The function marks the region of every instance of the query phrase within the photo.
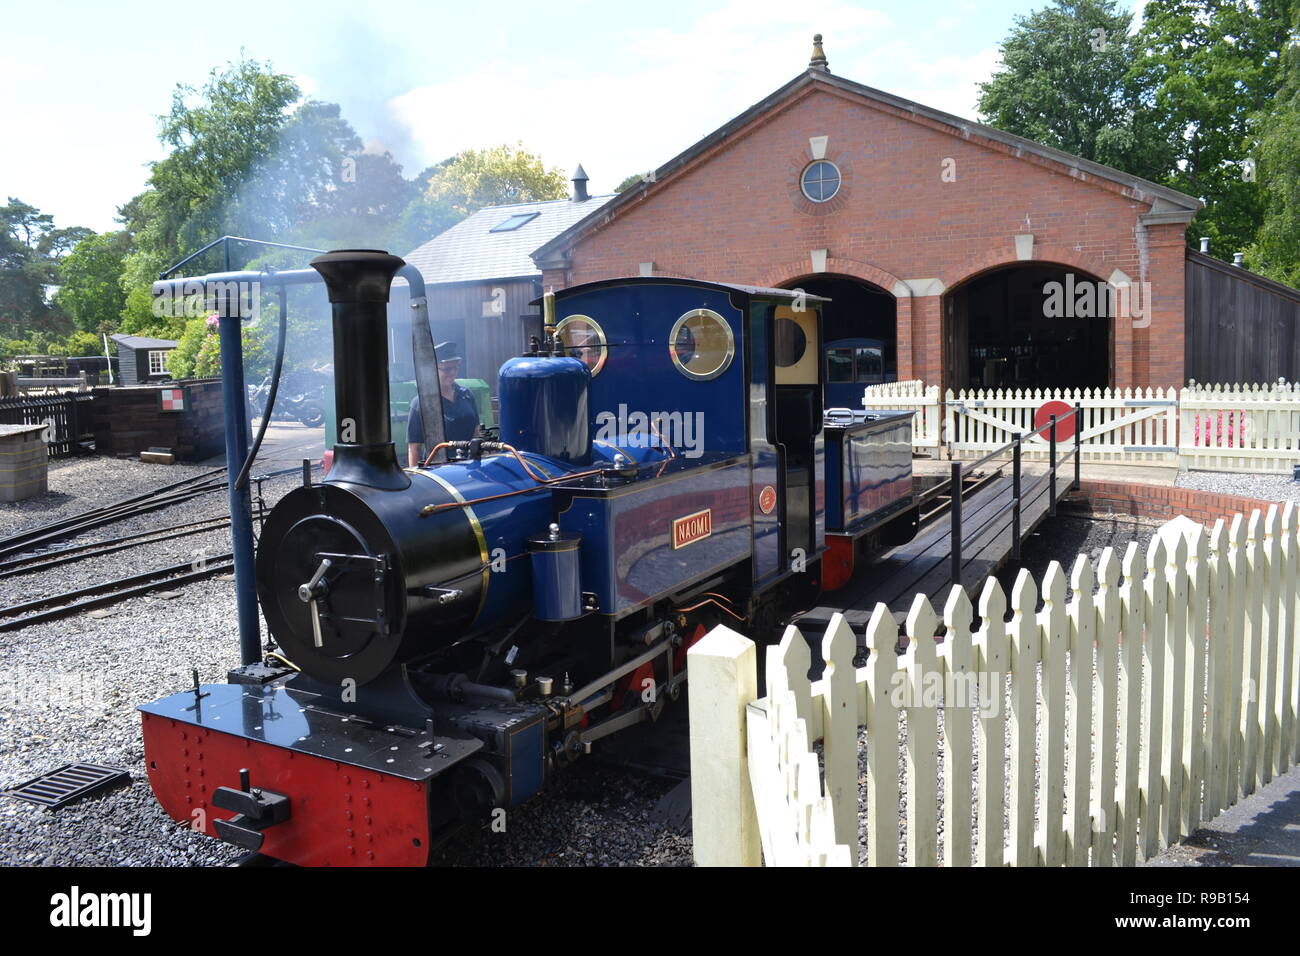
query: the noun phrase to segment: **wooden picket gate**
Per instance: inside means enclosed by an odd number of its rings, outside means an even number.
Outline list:
[[[1092,389],[976,390],[955,395],[949,390],[945,396],[947,443],[954,457],[982,454],[1034,429],[1035,412],[1050,400],[1069,407],[1080,406],[1082,450],[1084,460],[1165,463],[1177,462],[1178,395],[1176,389],[1136,389]],[[1025,443],[1024,454],[1041,457],[1047,453],[1046,441],[1039,437]]]
[[[709,633],[689,651],[694,855],[701,865],[757,865],[760,856],[770,865],[856,865],[862,846],[869,866],[1132,865],[1177,841],[1300,760],[1297,622],[1300,618],[1300,512],[1289,503],[1206,529],[1183,517],[1163,527],[1143,556],[1134,543],[1121,558],[1107,548],[1095,566],[1081,554],[1072,567],[1068,601],[1065,571],[1053,561],[1040,587],[1023,569],[1008,601],[996,579],[987,580],[978,601],[979,627],[966,592],[954,587],[939,620],[924,594],[917,596],[905,621],[906,648],[899,654],[899,626],[881,604],[866,627],[866,666],[855,667],[856,639],[838,614],[819,644],[825,674],[811,683],[809,644],[794,626],[766,652],[767,696],[757,700],[756,657],[753,642],[723,626]],[[860,727],[866,753],[866,832],[859,831]],[[823,741],[824,775],[811,745]],[[907,808],[900,814],[900,765]]]

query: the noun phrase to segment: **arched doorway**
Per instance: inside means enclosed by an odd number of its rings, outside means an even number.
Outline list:
[[[860,406],[862,386],[897,379],[896,299],[891,293],[877,286],[852,277],[832,275],[818,275],[787,283],[785,287],[797,289],[832,300],[822,308],[822,332],[828,405],[844,404],[854,407]]]
[[[945,326],[944,349],[945,386],[955,391],[972,388],[1104,388],[1112,382],[1112,325],[1113,303],[1109,285],[1102,279],[1077,269],[1052,263],[1032,262],[1000,267],[981,274],[947,291],[944,306]]]

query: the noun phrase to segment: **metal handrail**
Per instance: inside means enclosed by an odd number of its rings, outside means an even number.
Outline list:
[[[1073,448],[1065,457],[1074,457],[1073,489],[1079,489],[1080,479],[1082,430],[1079,424],[1081,404],[1076,402],[1072,410],[1060,417],[1051,414],[1047,422],[1030,431],[1016,434],[1011,440],[975,461],[964,465],[960,462],[952,462],[950,478],[918,500],[927,500],[946,484],[953,489],[951,497],[950,572],[952,583],[962,586],[963,547],[966,537],[975,538],[1010,510],[1012,514],[1012,552],[1014,560],[1019,561],[1021,556],[1021,506],[1027,495],[1033,493],[1046,481],[1049,485],[1048,515],[1056,515],[1056,477],[1060,460],[1057,448],[1057,424],[1071,418],[1076,418]],[[1012,451],[1013,465],[1012,499],[974,529],[964,533],[962,523],[963,514],[962,479],[964,471],[973,470],[1006,452],[1009,447]],[[1026,487],[1022,487],[1022,452],[1024,440],[1044,432],[1048,433],[1049,455],[1049,470]]]
[[[257,245],[266,247],[318,253],[322,253],[326,250],[230,235],[224,235],[202,247],[166,269],[159,274],[159,279],[164,280],[169,276],[194,259],[218,245],[223,245],[224,271],[230,272],[229,243],[233,241]]]

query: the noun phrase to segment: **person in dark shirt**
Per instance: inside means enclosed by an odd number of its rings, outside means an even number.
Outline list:
[[[437,344],[439,382],[442,399],[445,440],[470,440],[480,433],[477,403],[469,389],[459,385],[455,381],[461,370],[461,358],[457,355],[454,343]],[[408,464],[414,468],[428,455],[429,449],[423,445],[423,421],[418,396],[410,402],[407,433],[408,449]]]

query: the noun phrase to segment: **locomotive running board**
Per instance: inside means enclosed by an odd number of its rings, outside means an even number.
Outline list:
[[[254,784],[284,795],[292,803],[292,814],[264,830],[262,852],[273,858],[301,865],[423,865],[434,842],[429,814],[433,780],[483,748],[483,742],[470,736],[451,736],[394,724],[377,724],[330,709],[327,698],[275,685],[216,684],[203,686],[141,706],[146,768],[156,798],[171,818],[220,839],[216,823],[234,816],[219,790],[240,786],[241,771],[248,771]]]

